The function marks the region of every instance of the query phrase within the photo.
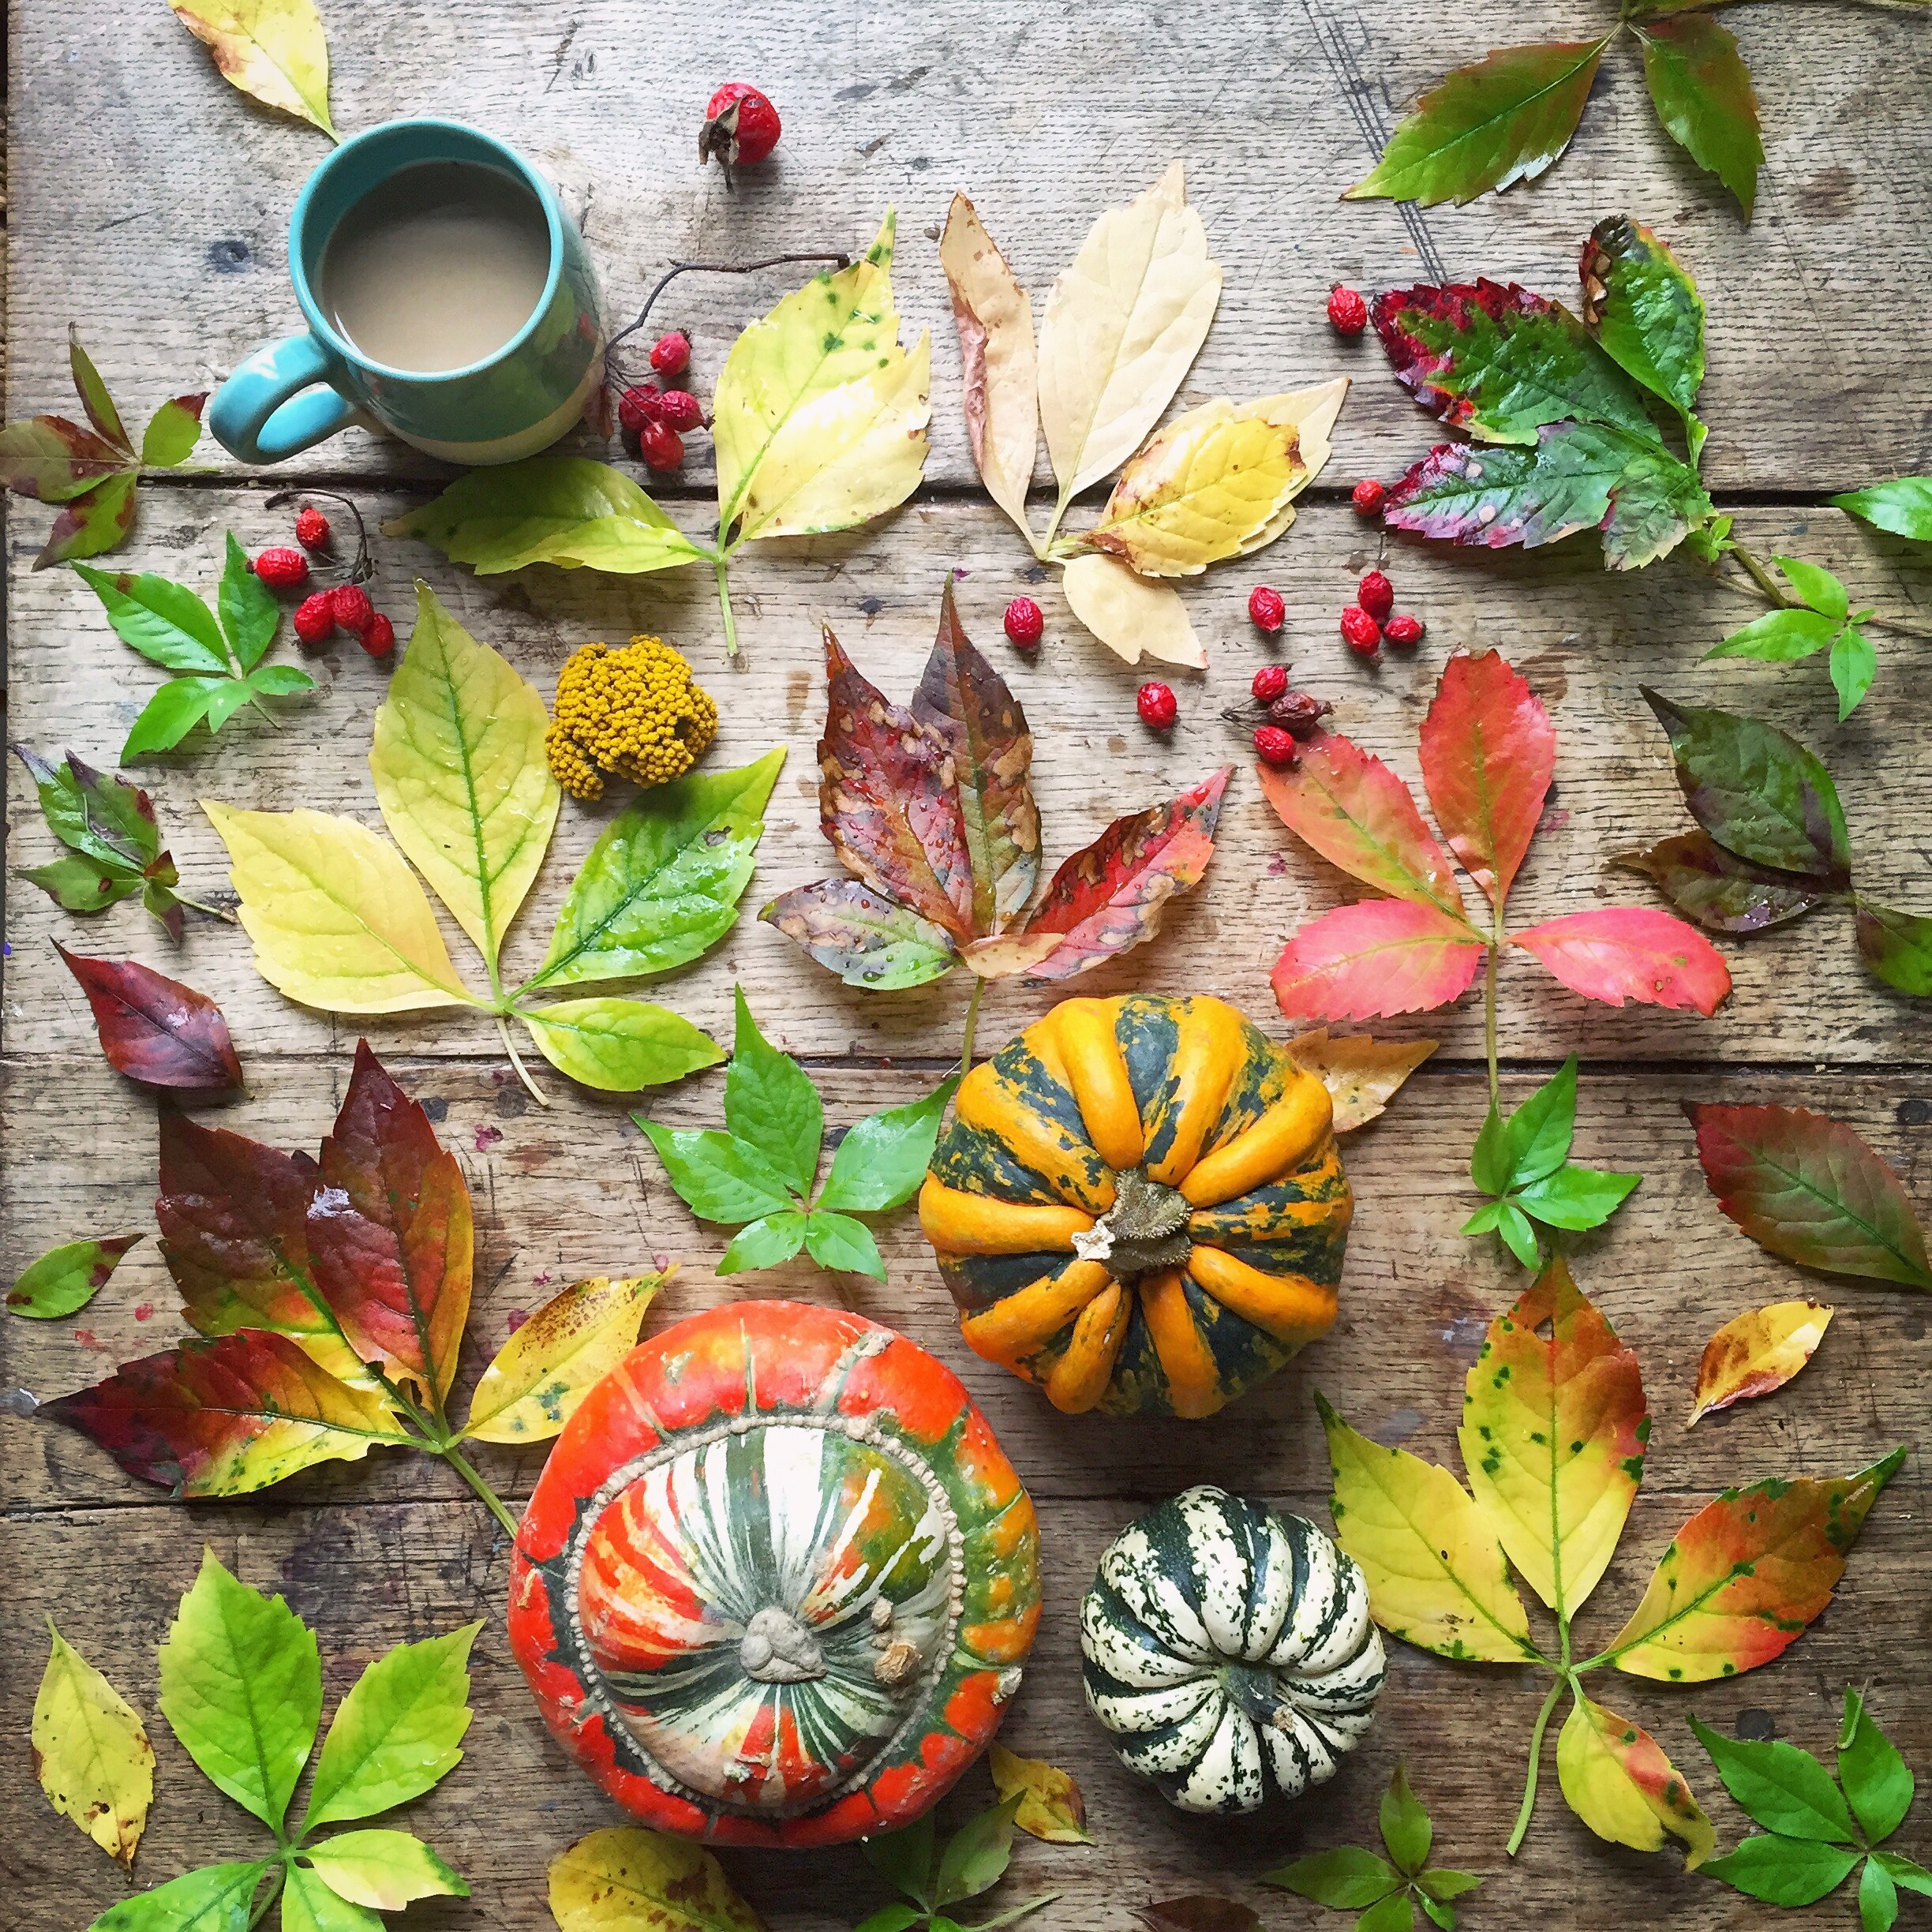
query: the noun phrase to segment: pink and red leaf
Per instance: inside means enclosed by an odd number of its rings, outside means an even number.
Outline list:
[[[1442,1006],[1462,995],[1481,970],[1487,947],[1481,937],[1432,904],[1380,899],[1337,908],[1303,926],[1290,940],[1274,970],[1271,983],[1282,1010],[1289,1018],[1339,1021],[1389,1017]]]
[[[1630,1001],[1711,1016],[1731,990],[1730,975],[1721,954],[1688,923],[1651,908],[1608,908],[1564,915],[1511,937],[1509,942],[1533,953],[1564,986],[1588,998],[1618,1007]]]

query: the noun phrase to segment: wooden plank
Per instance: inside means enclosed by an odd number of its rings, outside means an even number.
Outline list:
[[[1628,211],[1661,227],[1698,275],[1711,305],[1709,475],[1724,489],[1842,487],[1932,460],[1921,399],[1932,376],[1932,330],[1919,296],[1932,269],[1932,47],[1915,21],[1854,8],[1752,9],[1735,19],[1764,110],[1768,159],[1754,225],[1667,140],[1645,101],[1634,46],[1613,51],[1572,152],[1536,189],[1421,215],[1335,198],[1365,171],[1404,103],[1504,32],[1477,6],[1416,9],[1396,0],[1173,9],[1152,34],[1137,0],[1104,0],[1070,13],[957,0],[910,10],[788,0],[667,36],[653,13],[616,0],[478,0],[434,36],[399,36],[379,9],[341,9],[330,17],[337,124],[349,133],[400,114],[455,114],[515,141],[559,180],[601,263],[610,314],[627,316],[669,258],[752,259],[783,249],[863,247],[889,203],[900,215],[900,298],[908,328],[935,333],[934,483],[968,481],[949,317],[931,239],[955,187],[970,192],[1039,301],[1099,212],[1128,197],[1180,154],[1228,280],[1221,316],[1186,395],[1263,394],[1342,372],[1366,376],[1331,474],[1393,474],[1425,444],[1425,426],[1365,344],[1339,344],[1321,315],[1327,286],[1339,277],[1371,288],[1483,271],[1568,297],[1580,242],[1597,218]],[[58,8],[14,6],[10,414],[66,405],[65,331],[74,320],[135,419],[175,391],[216,384],[253,348],[294,326],[284,268],[285,223],[300,182],[328,152],[320,137],[239,100],[163,9],[127,9],[110,36],[82,36]],[[762,76],[788,118],[779,156],[730,192],[693,152],[701,107],[721,76]],[[713,380],[732,335],[786,286],[770,279],[683,291],[663,313],[693,332],[701,382]],[[354,435],[289,471],[421,472],[414,455]],[[1509,10],[1507,38],[1574,37],[1578,16],[1559,0],[1527,0]]]
[[[1090,991],[1209,987],[1260,1017],[1275,1011],[1267,977],[1291,930],[1357,890],[1292,841],[1258,792],[1247,733],[1223,722],[1261,658],[1243,604],[1256,576],[1279,585],[1292,612],[1283,642],[1301,682],[1338,706],[1334,721],[1419,785],[1416,733],[1450,648],[1502,646],[1550,706],[1560,739],[1556,799],[1511,904],[1514,927],[1601,904],[1657,903],[1648,882],[1605,869],[1613,854],[1690,826],[1640,685],[1769,717],[1817,746],[1839,778],[1865,889],[1890,903],[1932,908],[1921,796],[1932,760],[1919,723],[1932,641],[1878,635],[1883,667],[1872,695],[1847,727],[1833,728],[1822,661],[1782,670],[1694,661],[1755,606],[1686,565],[1634,578],[1598,571],[1589,545],[1498,560],[1398,546],[1390,564],[1401,604],[1429,623],[1423,649],[1370,672],[1345,653],[1334,623],[1376,545],[1348,510],[1316,505],[1253,571],[1226,567],[1184,592],[1213,661],[1208,677],[1176,676],[1183,719],[1166,739],[1136,722],[1130,672],[1076,626],[1052,581],[1030,584],[1005,522],[990,507],[954,502],[910,510],[877,535],[787,545],[737,567],[744,655],[736,669],[722,663],[711,583],[695,571],[628,580],[538,567],[511,578],[474,578],[414,542],[382,540],[376,598],[407,638],[416,571],[548,696],[565,654],[588,639],[657,631],[686,646],[724,713],[713,766],[748,760],[781,737],[789,747],[743,923],[710,959],[651,990],[701,1024],[728,1030],[734,980],[798,1051],[945,1055],[957,1043],[967,993],[963,973],[936,987],[886,995],[848,989],[750,915],[771,894],[837,870],[817,824],[815,743],[824,717],[818,620],[829,618],[868,676],[904,699],[929,651],[945,571],[960,568],[964,619],[1030,709],[1047,863],[1056,865],[1117,814],[1161,800],[1224,762],[1237,765],[1212,870],[1158,942],[1081,983]],[[1892,1061],[1932,1058],[1932,1006],[1890,992],[1863,969],[1846,914],[1828,908],[1796,927],[1727,946],[1737,990],[1716,1019],[1586,1004],[1518,953],[1504,968],[1501,1033],[1507,1054],[1656,1060]],[[320,665],[327,691],[288,711],[283,732],[238,717],[217,743],[142,765],[184,878],[202,893],[225,883],[225,854],[193,801],[205,796],[272,810],[305,805],[376,820],[363,751],[385,674],[345,640]],[[84,926],[25,889],[9,895],[9,1003],[0,1032],[14,1054],[80,1037],[85,1009],[47,940],[137,954],[219,1000],[245,1050],[322,1051],[354,1028],[293,1006],[259,979],[238,930],[199,919],[177,950],[133,903]],[[107,765],[160,676],[115,640],[93,595],[72,571],[28,572],[37,535],[31,510],[13,519],[13,735]],[[1895,611],[1932,603],[1932,562],[1830,511],[1750,511],[1739,528],[1764,551],[1792,549],[1844,568],[1856,600]],[[256,547],[286,522],[248,492],[178,487],[157,493],[167,540],[142,545],[129,560],[212,589],[228,526]],[[507,957],[511,974],[532,969],[574,870],[609,811],[569,805]],[[429,1052],[479,1050],[488,1023],[461,1015],[369,1023],[373,1038]],[[998,616],[1015,590],[1033,588],[1048,608],[1049,642],[1031,663],[1005,646]],[[1005,982],[987,998],[989,1039],[1045,1010],[1054,994]],[[1417,1022],[1461,1055],[1481,1054],[1480,1001]],[[10,793],[15,865],[52,856],[30,794]],[[450,927],[452,955],[478,972],[472,949]],[[364,513],[386,518],[402,500],[376,493]]]

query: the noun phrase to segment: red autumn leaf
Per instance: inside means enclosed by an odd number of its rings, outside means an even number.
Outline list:
[[[1061,864],[1026,927],[1027,940],[1054,934],[1063,935],[1060,944],[1027,969],[1035,980],[1068,979],[1155,936],[1170,898],[1198,883],[1211,858],[1219,811],[1233,768],[1225,766],[1166,804],[1117,819],[1093,843]]]
[[[1424,781],[1433,811],[1456,857],[1493,903],[1501,905],[1525,856],[1541,814],[1554,767],[1556,739],[1548,714],[1523,679],[1494,650],[1451,657],[1421,730],[1420,753]]]
[[[378,1395],[350,1388],[316,1364],[295,1342],[276,1334],[250,1331],[200,1342],[128,1363],[102,1383],[43,1405],[40,1413],[96,1441],[132,1476],[167,1487],[176,1497],[231,1496],[258,1489],[320,1462],[361,1459],[373,1444],[408,1440],[391,1421]]]
[[[1722,1211],[1762,1247],[1788,1260],[1825,1271],[1932,1288],[1924,1232],[1894,1172],[1848,1125],[1801,1108],[1689,1103],[1685,1108],[1696,1132],[1699,1163]]]
[[[0,488],[48,501],[65,501],[86,492],[106,478],[130,469],[130,456],[89,430],[61,417],[40,415],[0,428]]]
[[[397,1086],[364,1041],[358,1045],[351,1081],[331,1133],[322,1144],[320,1185],[306,1204],[306,1227],[315,1282],[359,1357],[418,1381],[440,1402],[453,1380],[471,1295],[474,1242],[470,1196],[456,1158],[440,1147],[425,1112]]]
[[[964,941],[972,934],[973,879],[964,819],[945,742],[887,698],[856,670],[828,626],[823,632],[829,689],[826,725],[819,743],[821,826],[843,863],[863,880]]]
[[[1423,822],[1406,785],[1393,771],[1343,736],[1322,733],[1302,747],[1299,764],[1293,771],[1257,767],[1263,792],[1284,824],[1324,858],[1355,878],[1404,900],[1436,907],[1447,915],[1461,915],[1462,898],[1450,860]]]
[[[1333,1021],[1372,1019],[1428,1009],[1452,1002],[1466,990],[1481,969],[1487,948],[1478,935],[1432,905],[1380,899],[1337,908],[1303,926],[1290,939],[1273,971],[1272,983],[1277,1000],[1287,1017]]]
[[[1565,915],[1511,937],[1509,942],[1535,955],[1563,985],[1589,998],[1619,1007],[1627,1000],[1711,1016],[1731,990],[1731,979],[1721,954],[1690,926],[1673,916],[1648,908],[1610,908]]]
[[[1902,1447],[1878,1463],[1851,1477],[1770,1480],[1721,1495],[1690,1518],[1661,1559],[1642,1601],[1606,1654],[1631,1675],[1668,1681],[1705,1681],[1747,1670],[1777,1657],[1825,1608],[1870,1507],[1906,1457]]]
[[[55,949],[81,987],[92,1010],[103,1052],[115,1069],[144,1085],[176,1092],[210,1096],[241,1091],[242,1072],[225,1019],[212,1000],[134,961],[114,961],[71,953],[55,942]]]

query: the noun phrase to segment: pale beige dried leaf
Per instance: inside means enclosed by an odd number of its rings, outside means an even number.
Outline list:
[[[1091,552],[1071,559],[1063,573],[1063,589],[1073,613],[1102,642],[1131,665],[1144,656],[1193,669],[1204,668],[1208,658],[1178,595],[1168,584],[1141,577],[1114,557]]]
[[[328,106],[329,62],[323,26],[312,0],[168,0],[183,24],[208,47],[219,71],[234,86],[265,104],[301,118],[335,138]]]
[[[1113,470],[1136,449],[1174,395],[1204,339],[1218,304],[1222,271],[1208,254],[1204,227],[1185,200],[1182,164],[1177,159],[1160,181],[1127,206],[1103,213],[1049,297],[1039,343],[1040,414],[1061,496],[1069,496]]]
[[[1835,1312],[1831,1307],[1807,1300],[1773,1304],[1738,1316],[1717,1330],[1706,1345],[1699,1365],[1694,1406],[1685,1426],[1693,1425],[1703,1416],[1739,1401],[1767,1395],[1787,1383],[1803,1368],[1820,1343]]]
[[[1334,1110],[1333,1129],[1337,1134],[1353,1131],[1378,1117],[1413,1071],[1436,1050],[1439,1043],[1431,1039],[1409,1043],[1378,1040],[1367,1035],[1331,1036],[1325,1028],[1305,1034],[1288,1043],[1287,1053],[1298,1066],[1322,1080],[1330,1093]]]
[[[985,230],[970,199],[956,193],[940,242],[940,258],[949,281],[962,361],[964,414],[974,457],[990,497],[1032,540],[1025,507],[1038,440],[1038,363],[1030,299]]]
[[[49,1619],[51,1652],[32,1715],[31,1739],[39,1781],[54,1810],[71,1819],[99,1847],[130,1869],[153,1798],[154,1754],[141,1720],[103,1675],[69,1646]]]

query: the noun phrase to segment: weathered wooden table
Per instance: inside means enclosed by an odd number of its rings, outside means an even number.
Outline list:
[[[1370,346],[1339,343],[1322,316],[1327,285],[1485,271],[1566,295],[1592,223],[1627,212],[1665,231],[1710,306],[1706,475],[1761,549],[1799,539],[1870,602],[1932,602],[1932,575],[1822,504],[1832,489],[1932,466],[1932,41],[1923,21],[1847,6],[1741,8],[1732,17],[1758,76],[1770,156],[1754,223],[1695,173],[1654,125],[1633,65],[1618,61],[1570,155],[1543,185],[1422,217],[1338,192],[1363,172],[1400,103],[1490,39],[1574,32],[1608,10],[1567,1],[643,7],[622,0],[462,0],[444,8],[329,7],[338,124],[422,112],[466,117],[522,147],[580,210],[615,317],[676,257],[852,246],[900,212],[896,279],[908,329],[934,332],[933,453],[912,504],[875,529],[747,557],[739,568],[742,664],[728,668],[707,582],[538,570],[480,582],[420,546],[380,546],[378,606],[403,621],[420,571],[465,622],[546,690],[578,644],[660,631],[691,654],[724,713],[719,761],[740,762],[782,735],[790,757],[749,902],[830,869],[817,829],[813,745],[823,708],[815,620],[826,616],[882,687],[908,689],[930,639],[943,571],[964,572],[961,608],[1027,706],[1039,745],[1035,784],[1056,861],[1116,813],[1241,762],[1207,888],[1095,989],[1212,989],[1279,1030],[1266,975],[1284,935],[1345,883],[1289,847],[1219,708],[1238,698],[1257,658],[1241,611],[1257,577],[1287,595],[1297,678],[1336,701],[1340,727],[1414,777],[1414,736],[1445,651],[1496,645],[1530,678],[1559,732],[1559,798],[1517,892],[1523,921],[1641,898],[1642,882],[1605,874],[1610,855],[1683,826],[1640,683],[1752,711],[1806,736],[1844,792],[1863,878],[1897,898],[1932,906],[1931,759],[1924,727],[1932,646],[1883,638],[1870,700],[1843,728],[1816,668],[1696,668],[1750,606],[1686,563],[1605,578],[1587,539],[1559,552],[1447,557],[1394,550],[1400,602],[1428,620],[1423,651],[1371,676],[1345,658],[1333,618],[1375,541],[1349,512],[1347,486],[1408,461],[1428,429]],[[1079,1698],[1075,1616],[1105,1542],[1144,1504],[1196,1479],[1325,1515],[1326,1467],[1310,1393],[1317,1387],[1380,1438],[1452,1462],[1461,1375],[1516,1275],[1458,1232],[1482,1107],[1480,1015],[1440,1017],[1438,1057],[1348,1149],[1360,1205],[1337,1331],[1267,1391],[1204,1425],[1065,1418],[963,1346],[912,1216],[889,1230],[886,1286],[800,1268],[721,1282],[717,1231],[694,1223],[665,1184],[622,1109],[548,1080],[548,1111],[528,1105],[486,1022],[379,1021],[369,1032],[459,1151],[479,1206],[474,1348],[489,1353],[517,1312],[577,1275],[642,1266],[653,1252],[685,1265],[653,1324],[737,1294],[839,1297],[938,1351],[964,1373],[1038,1500],[1050,1574],[1044,1627],[1009,1741],[1077,1771],[1099,1845],[1022,1845],[1000,1899],[1061,1897],[1036,1923],[1068,1932],[1130,1927],[1149,1900],[1225,1891],[1258,1905],[1270,1925],[1322,1915],[1254,1876],[1325,1844],[1372,1840],[1375,1795],[1399,1756],[1436,1812],[1440,1854],[1486,1875],[1477,1925],[1759,1923],[1769,1908],[1597,1841],[1547,1794],[1522,1857],[1502,1855],[1538,1687],[1526,1673],[1461,1669],[1399,1646],[1372,1743],[1319,1796],[1241,1822],[1210,1826],[1171,1811],[1117,1767]],[[1821,1748],[1848,1679],[1908,1754],[1932,1769],[1932,1555],[1918,1446],[1926,1416],[1926,1312],[1905,1292],[1831,1284],[1840,1309],[1816,1364],[1797,1387],[1686,1434],[1681,1425],[1698,1351],[1720,1320],[1814,1286],[1748,1245],[1719,1215],[1696,1170],[1684,1099],[1758,1097],[1812,1103],[1871,1138],[1912,1188],[1932,1197],[1932,1009],[1888,994],[1859,968],[1847,921],[1822,916],[1728,949],[1736,990],[1717,1020],[1586,1006],[1526,964],[1506,971],[1506,1084],[1517,1098],[1574,1048],[1584,1059],[1578,1158],[1646,1177],[1608,1233],[1576,1245],[1578,1277],[1638,1350],[1656,1421],[1646,1478],[1620,1553],[1587,1617],[1607,1634],[1678,1522],[1720,1485],[1773,1472],[1833,1472],[1912,1443],[1834,1602],[1781,1663],[1694,1695],[1619,1680],[1613,1700],[1657,1734],[1732,1842],[1743,1828],[1686,1725],[1701,1717]],[[33,1783],[28,1723],[49,1614],[148,1713],[159,1758],[158,1799],[137,1868],[147,1885],[253,1842],[155,1717],[155,1647],[206,1543],[247,1579],[282,1591],[320,1633],[331,1702],[390,1643],[487,1616],[466,1759],[410,1821],[470,1877],[474,1898],[415,1909],[409,1923],[547,1924],[543,1874],[556,1851],[612,1814],[545,1734],[501,1634],[505,1540],[466,1490],[413,1458],[324,1470],[255,1501],[174,1505],[64,1431],[11,1421],[2,1430],[8,1635],[0,1646],[0,1832],[6,1917],[21,1932],[71,1932],[130,1888],[43,1803]],[[1227,284],[1183,402],[1355,377],[1334,462],[1288,539],[1185,591],[1213,656],[1205,680],[1181,680],[1181,726],[1157,741],[1135,722],[1133,676],[1079,632],[1046,589],[1050,642],[1035,665],[1006,654],[997,632],[1005,601],[1034,574],[975,485],[933,237],[955,186],[973,196],[1037,298],[1102,208],[1181,156]],[[107,10],[13,5],[8,414],[65,406],[67,324],[73,320],[135,421],[166,395],[212,386],[295,316],[284,271],[284,223],[320,139],[252,108],[215,75],[159,0]],[[94,1231],[150,1226],[155,1107],[103,1065],[51,938],[63,938],[186,978],[219,999],[250,1079],[223,1123],[286,1146],[313,1146],[333,1116],[357,1032],[283,1002],[256,977],[239,931],[203,920],[174,949],[133,904],[84,930],[29,889],[9,893],[0,1106],[0,1271]],[[748,917],[702,965],[655,990],[715,1032],[738,979],[785,1046],[807,1057],[838,1123],[929,1087],[957,1042],[964,987],[879,997],[847,991]],[[223,884],[221,850],[195,800],[376,814],[364,751],[383,676],[339,644],[279,736],[237,722],[217,744],[145,766],[184,878]],[[46,513],[8,508],[9,736],[107,763],[152,682],[66,570],[30,571]],[[223,468],[147,486],[127,556],[144,568],[211,584],[224,531],[257,547],[286,526],[266,492],[302,481],[354,491],[373,523],[420,499],[434,466],[410,451],[350,434],[267,476]],[[181,1333],[151,1241],[73,1323],[6,1321],[4,1385],[51,1396]],[[843,1926],[884,1895],[856,1854],[730,1858],[729,1869],[777,1927]],[[717,80],[755,79],[786,117],[781,156],[732,193],[692,154],[698,110]],[[735,331],[786,285],[687,286],[673,305],[708,381]],[[511,950],[533,957],[598,818],[571,807]],[[17,767],[7,772],[10,862],[51,854]],[[989,1049],[1048,1002],[1009,982],[981,1021]],[[685,1122],[715,1118],[715,1077],[671,1093],[653,1110]],[[490,1457],[489,1473],[513,1500],[527,1494],[534,1455]],[[701,522],[708,485],[702,439],[678,489]],[[1845,1925],[1844,1896],[1777,1923]],[[949,1802],[954,1816],[988,1799],[982,1770]]]

